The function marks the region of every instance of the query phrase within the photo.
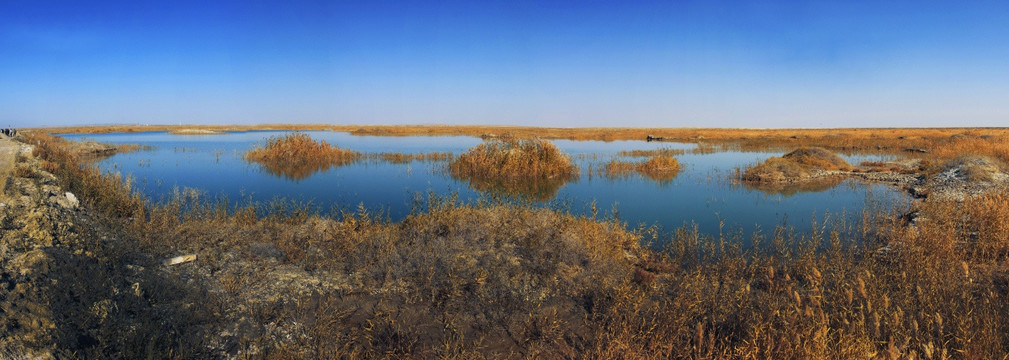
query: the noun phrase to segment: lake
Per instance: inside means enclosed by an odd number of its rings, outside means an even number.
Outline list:
[[[736,171],[782,152],[738,152],[690,153],[696,144],[635,141],[583,141],[553,140],[554,144],[570,156],[582,172],[576,179],[541,189],[534,197],[538,205],[563,208],[577,214],[588,214],[594,201],[602,217],[615,209],[618,218],[630,226],[657,225],[665,232],[693,222],[702,233],[717,234],[722,220],[726,230],[741,229],[748,234],[758,227],[767,234],[777,225],[793,226],[799,232],[809,232],[814,219],[861,219],[861,210],[867,206],[897,206],[909,202],[906,193],[884,184],[869,184],[852,179],[801,189],[753,189],[732,181]],[[480,198],[486,188],[452,178],[446,170],[447,161],[394,163],[371,159],[295,177],[273,174],[257,164],[244,161],[243,154],[272,136],[283,135],[287,131],[251,131],[216,135],[177,135],[161,132],[94,134],[60,134],[70,140],[91,140],[108,143],[149,145],[154,149],[113,155],[96,163],[103,171],[120,173],[132,177],[137,190],[154,200],[164,199],[178,189],[193,188],[209,196],[227,196],[230,200],[266,202],[277,198],[310,203],[325,211],[332,209],[356,209],[360,203],[367,209],[385,212],[394,222],[408,215],[417,198],[432,193],[442,195],[456,194],[464,201]],[[311,138],[363,153],[399,152],[404,153],[450,152],[459,155],[483,140],[473,137],[400,137],[356,136],[341,132],[307,131]],[[667,181],[658,181],[633,174],[627,177],[609,178],[598,174],[602,165],[615,158],[638,162],[648,159],[620,156],[621,151],[659,149],[685,149],[685,154],[675,156],[683,168],[676,177]],[[853,165],[865,160],[880,160],[882,156],[844,156]]]

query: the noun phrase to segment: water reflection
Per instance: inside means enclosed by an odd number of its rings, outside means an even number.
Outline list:
[[[330,132],[310,132],[312,137],[363,154],[360,161],[338,166],[323,164],[264,164],[247,162],[243,154],[269,137],[286,134],[278,130],[201,137],[173,135],[164,133],[76,134],[66,137],[121,144],[139,144],[151,146],[152,150],[118,154],[97,162],[102,171],[117,172],[136,179],[136,189],[155,200],[170,194],[173,188],[189,187],[232,198],[265,201],[279,197],[318,204],[324,209],[340,206],[378,208],[386,209],[391,220],[401,220],[410,214],[417,194],[431,192],[441,195],[456,195],[464,201],[476,199],[482,193],[497,196],[522,197],[539,202],[560,201],[571,206],[571,211],[577,214],[591,214],[590,203],[594,202],[604,209],[619,209],[619,219],[630,224],[658,224],[665,229],[674,229],[686,223],[697,224],[702,233],[718,233],[721,224],[751,229],[756,225],[768,229],[786,222],[801,231],[810,231],[812,214],[837,213],[845,209],[851,214],[864,207],[869,194],[874,199],[904,198],[907,194],[886,185],[850,181],[853,186],[835,186],[840,181],[772,186],[740,186],[736,181],[738,170],[782,153],[721,152],[702,154],[690,152],[694,146],[636,141],[554,141],[560,150],[569,155],[581,171],[576,177],[518,181],[463,177],[451,174],[445,161],[390,162],[370,155],[390,152],[413,154],[437,152],[460,154],[482,143],[482,139],[469,137],[409,137],[385,138]],[[673,146],[686,152],[675,157],[682,167],[678,173],[649,177],[635,173],[625,178],[609,179],[602,175],[601,165],[627,151],[659,150]],[[881,158],[865,157],[845,160],[856,163]]]
[[[827,191],[841,184],[846,178],[842,176],[830,176],[806,181],[796,182],[742,182],[745,187],[768,194],[787,196],[793,196],[802,193],[814,193]]]
[[[470,188],[487,195],[526,199],[542,202],[548,201],[554,198],[562,187],[569,182],[576,179],[574,175],[543,178],[507,178],[472,176],[459,171],[450,171],[452,178],[467,183]]]
[[[308,178],[317,173],[324,172],[337,167],[349,164],[351,162],[340,162],[336,163],[328,161],[301,161],[295,162],[273,161],[255,161],[249,160],[250,163],[254,162],[260,165],[260,168],[266,173],[276,177],[297,182]]]

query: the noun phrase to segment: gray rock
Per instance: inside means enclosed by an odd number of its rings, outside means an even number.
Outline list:
[[[66,192],[63,196],[56,196],[56,203],[60,206],[66,209],[73,210],[78,208],[80,203],[76,196],[70,192]]]

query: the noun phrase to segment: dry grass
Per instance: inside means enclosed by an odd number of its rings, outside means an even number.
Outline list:
[[[986,156],[970,155],[962,155],[944,163],[939,167],[943,172],[952,169],[957,169],[966,181],[972,182],[985,181],[992,181],[996,175],[1002,172],[1006,167],[1004,163]]]
[[[797,234],[786,229],[770,229],[751,238],[700,234],[689,225],[667,236],[647,230],[632,232],[615,222],[520,206],[482,203],[464,205],[433,199],[402,223],[388,223],[362,209],[329,219],[296,208],[276,207],[269,211],[227,211],[230,206],[181,202],[135,208],[118,179],[91,176],[96,171],[79,167],[56,143],[37,138],[41,160],[53,162],[62,183],[80,193],[83,202],[124,230],[119,236],[150,252],[201,254],[186,276],[188,286],[227,287],[228,291],[204,293],[222,297],[216,328],[205,336],[216,339],[228,329],[225,347],[251,357],[276,358],[636,358],[842,359],[879,358],[1003,358],[1009,351],[1009,250],[1009,192],[1003,190],[960,202],[929,198],[917,206],[918,216],[865,212],[863,223],[814,225],[812,234]],[[175,323],[163,344],[203,349],[214,342],[199,343],[180,335],[197,333],[185,323]],[[660,252],[638,247],[641,240],[668,243]],[[126,206],[96,200],[109,195]],[[206,299],[192,296],[189,303],[204,304]],[[109,319],[112,328],[124,319]]]
[[[168,131],[170,134],[181,135],[217,135],[228,134],[224,131],[211,130],[207,129],[195,129],[186,128],[182,129],[176,129]]]
[[[672,180],[679,172],[681,167],[678,161],[673,157],[665,155],[657,155],[637,166],[637,171],[644,176],[657,181],[664,182]]]
[[[577,174],[578,170],[570,161],[568,156],[564,154],[554,145],[548,141],[536,139],[532,140],[526,140],[511,138],[503,138],[487,141],[469,150],[454,160],[450,166],[452,173],[459,176],[470,177],[519,178],[542,178],[569,177]]]
[[[559,128],[508,126],[390,125],[375,126],[316,124],[262,124],[245,126],[223,125],[156,125],[152,126],[136,125],[45,128],[45,132],[97,133],[153,131],[169,131],[185,129],[196,129],[231,132],[257,130],[326,130],[347,132],[358,135],[399,136],[471,136],[491,138],[504,134],[526,139],[530,138],[610,141],[619,140],[643,140],[650,135],[673,141],[702,144],[709,149],[726,149],[748,151],[779,151],[806,146],[822,147],[834,151],[848,153],[882,152],[895,154],[904,153],[909,149],[923,149],[930,153],[945,152],[955,155],[964,154],[955,147],[967,147],[976,150],[1006,153],[1006,145],[1001,145],[1002,150],[994,150],[990,145],[1005,144],[1009,134],[1008,128],[893,128],[783,129],[661,128]]]
[[[829,151],[821,148],[799,148],[780,157],[772,157],[761,163],[747,169],[741,179],[748,182],[794,182],[807,180],[813,176],[815,170],[840,171],[849,171],[853,168],[843,159]]]
[[[677,176],[680,170],[680,165],[676,159],[667,155],[655,155],[647,161],[639,162],[631,162],[615,159],[606,163],[602,169],[604,176],[612,178],[625,178],[635,171],[643,177],[662,183],[669,182]]]
[[[644,157],[665,156],[670,157],[682,155],[686,153],[686,151],[681,149],[661,148],[662,149],[644,150],[638,150],[622,151],[617,154],[621,156],[634,157]]]
[[[638,165],[637,163],[633,162],[615,159],[606,163],[602,169],[606,177],[613,178],[625,178],[635,171]]]
[[[572,164],[568,156],[551,143],[543,140],[523,140],[507,137],[489,140],[456,157],[449,165],[449,171],[452,177],[468,182],[475,190],[509,196],[523,195],[538,200],[550,199],[562,185],[578,176],[578,168]]]
[[[304,179],[319,171],[323,171],[331,167],[344,165],[352,163],[360,159],[361,155],[354,151],[342,149],[331,145],[324,140],[316,142],[307,134],[295,132],[287,135],[268,138],[264,146],[252,149],[244,155],[247,161],[260,163],[266,171],[272,174],[298,180]]]
[[[412,154],[402,153],[389,153],[367,154],[367,157],[393,163],[407,163],[417,161],[433,162],[444,161],[451,161],[455,156],[450,152],[430,152],[428,153],[416,153]]]

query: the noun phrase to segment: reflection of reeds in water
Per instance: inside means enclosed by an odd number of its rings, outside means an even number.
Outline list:
[[[813,193],[827,191],[841,184],[846,178],[843,176],[831,176],[799,182],[753,182],[743,181],[742,183],[746,188],[756,190],[768,194],[774,194],[786,196],[790,196],[802,193]]]
[[[326,170],[332,167],[349,164],[359,159],[361,155],[354,151],[342,149],[328,144],[325,140],[316,141],[306,134],[294,132],[283,136],[272,137],[267,140],[265,146],[254,148],[245,154],[245,160],[258,163],[270,174],[295,180],[302,180],[317,172]]]
[[[519,140],[505,136],[499,139],[492,139],[472,148],[452,161],[449,166],[450,174],[455,178],[469,183],[475,190],[514,197],[521,196],[540,201],[548,200],[554,196],[560,187],[577,176],[578,168],[572,164],[567,156],[551,143],[543,140]]]
[[[681,149],[661,148],[660,149],[644,150],[635,150],[623,151],[619,152],[619,156],[634,157],[642,157],[665,156],[675,156],[682,155],[686,153],[686,151]]]
[[[636,172],[642,176],[660,183],[668,183],[678,175],[681,167],[677,160],[671,156],[663,155],[656,155],[647,161],[638,163],[619,160],[613,160],[605,164],[602,170],[605,176],[611,178],[627,178],[632,172]]]
[[[392,163],[406,163],[416,161],[425,161],[429,162],[444,161],[449,161],[453,159],[454,155],[450,152],[430,152],[428,153],[387,153],[367,154],[368,158],[375,159]]]

